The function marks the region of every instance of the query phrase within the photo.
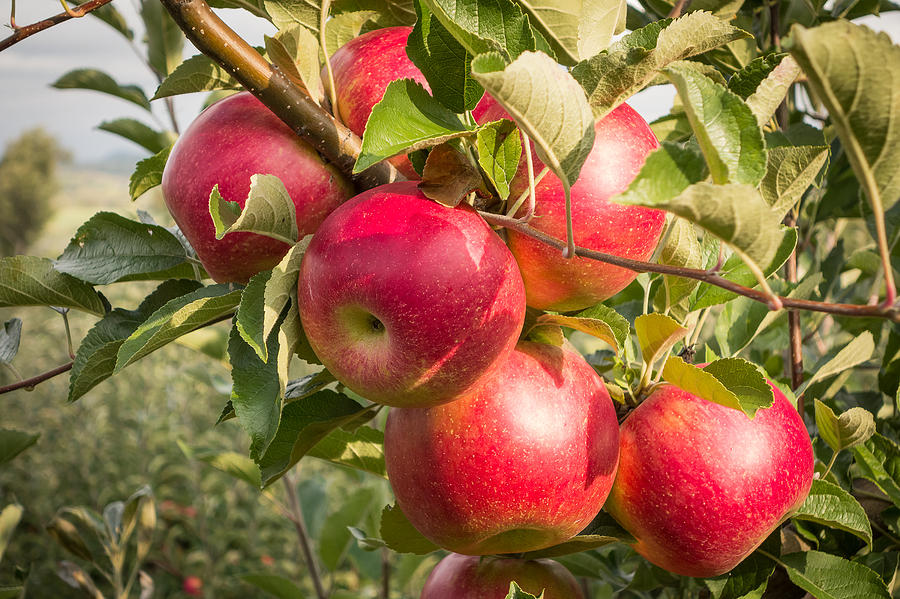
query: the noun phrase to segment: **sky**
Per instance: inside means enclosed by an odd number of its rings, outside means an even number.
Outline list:
[[[154,103],[154,116],[123,100],[95,92],[80,90],[56,90],[49,85],[70,70],[87,67],[96,68],[110,74],[119,84],[138,84],[151,96],[156,87],[156,80],[140,60],[124,37],[96,18],[89,17],[68,21],[24,40],[0,53],[0,148],[29,128],[42,126],[53,133],[80,163],[98,162],[115,156],[136,159],[147,152],[125,139],[95,128],[105,120],[127,117],[143,120],[151,126],[166,120],[161,101]],[[263,35],[275,33],[274,26],[243,11],[223,10],[217,11],[228,24],[253,45],[263,45]],[[670,86],[648,89],[628,102],[649,121],[668,112],[674,93]],[[16,21],[25,24],[61,12],[59,0],[18,0]],[[203,93],[176,97],[176,114],[182,129],[197,115],[204,99]],[[900,42],[900,13],[892,12],[878,18],[867,18],[864,23],[876,29],[888,31],[896,42]],[[130,23],[139,41],[142,34],[135,0],[115,0],[114,4]],[[6,37],[11,0],[0,0],[0,37]],[[186,58],[198,52],[187,42],[185,52]]]

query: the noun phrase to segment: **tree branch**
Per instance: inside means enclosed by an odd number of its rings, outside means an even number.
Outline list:
[[[710,284],[749,298],[760,303],[769,304],[769,298],[764,292],[744,286],[724,278],[713,271],[672,266],[629,259],[576,246],[575,255],[622,267],[637,272],[652,272],[689,278]],[[816,311],[855,317],[872,317],[885,318],[900,323],[900,309],[895,306],[871,305],[839,304],[777,296],[785,309]],[[488,223],[517,231],[562,251],[566,246],[566,242],[543,233],[513,218],[483,211],[478,212]]]
[[[294,488],[296,482],[293,477],[287,474],[282,479],[288,497],[290,512],[290,518],[294,524],[304,557],[307,563],[308,570],[314,586],[318,599],[326,599],[327,595],[322,584],[321,580],[312,551],[309,540],[309,536],[304,523],[299,499]]]
[[[12,18],[10,25],[14,28],[13,34],[6,38],[0,41],[0,52],[28,37],[62,22],[75,18],[79,18],[98,8],[111,2],[113,0],[90,0],[83,4],[71,9],[67,12],[63,12],[46,19],[21,27],[16,26]]]
[[[0,387],[0,395],[20,389],[24,388],[30,390],[36,385],[68,371],[72,369],[74,361],[70,361],[60,366],[30,378],[26,379],[4,386]]]
[[[203,0],[160,0],[189,40],[202,52],[227,71],[306,141],[312,145],[344,173],[350,173],[361,148],[361,140],[350,130],[338,122],[303,90],[265,59],[221,20]],[[384,161],[352,177],[357,184],[366,189],[403,178],[390,163]]]

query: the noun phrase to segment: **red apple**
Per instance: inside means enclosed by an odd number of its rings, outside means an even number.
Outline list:
[[[522,552],[540,549],[568,540],[588,525],[604,503],[615,475],[618,453],[618,425],[614,408],[603,381],[581,355],[571,348],[522,341],[501,367],[476,390],[446,405],[425,409],[393,409],[388,416],[385,433],[385,456],[388,474],[398,505],[414,527],[433,542],[448,550],[469,555]]]
[[[361,137],[374,106],[381,101],[389,84],[397,79],[412,79],[430,89],[424,76],[406,54],[407,39],[413,27],[397,26],[371,31],[355,38],[333,53],[331,63],[335,85],[340,119],[356,134]],[[389,161],[411,180],[419,178],[406,156],[398,156]],[[326,87],[328,82],[323,70]]]
[[[346,386],[372,401],[394,406],[429,406],[449,401],[471,388],[511,352],[523,325],[525,306],[524,291],[517,265],[504,243],[469,205],[449,208],[427,199],[412,182],[400,182],[374,188],[347,202],[330,215],[313,238],[302,261],[299,285],[299,307],[302,323],[312,347],[325,366]]]
[[[216,183],[223,198],[243,205],[249,192],[251,175],[270,174],[281,178],[296,207],[297,224],[301,236],[313,232],[330,212],[353,194],[353,187],[335,167],[325,162],[310,145],[303,141],[255,97],[245,91],[228,97],[210,106],[192,123],[175,144],[169,157],[162,177],[162,190],[168,209],[197,254],[207,272],[218,282],[244,283],[256,273],[274,267],[289,250],[289,245],[272,238],[245,232],[232,233],[219,240],[215,239],[215,228],[209,212],[209,196]]]
[[[658,146],[658,141],[645,121],[625,103],[595,124],[595,144],[570,192],[575,243],[586,248],[627,258],[645,260],[652,255],[658,243],[665,219],[665,212],[641,207],[618,205],[607,200],[625,190],[640,170],[648,154]],[[529,306],[544,310],[571,311],[586,308],[612,296],[626,287],[638,275],[633,271],[580,257],[565,259],[558,250],[516,231],[508,230],[508,243],[522,271]],[[566,239],[566,214],[563,187],[557,176],[548,173],[536,187],[536,207],[531,226],[558,239]],[[509,116],[496,101],[483,99],[474,112],[480,124]],[[528,188],[527,170],[523,157],[519,170],[511,185],[513,199]],[[540,173],[544,165],[535,157],[534,174]]]
[[[808,496],[813,476],[813,453],[810,438],[797,411],[776,387],[774,406],[758,411],[752,420],[742,412],[704,400],[669,384],[657,389],[628,416],[621,428],[619,472],[605,509],[637,539],[635,549],[652,563],[680,575],[709,578],[731,570],[748,555]]]
[[[182,588],[185,594],[196,597],[201,597],[203,594],[203,580],[196,576],[188,576],[183,579]]]
[[[423,589],[420,599],[506,599],[511,582],[515,581],[522,590],[538,597],[543,591],[543,599],[585,599],[576,580],[568,570],[557,562],[547,559],[529,560],[488,557],[467,556],[451,554],[438,563],[429,576]]]

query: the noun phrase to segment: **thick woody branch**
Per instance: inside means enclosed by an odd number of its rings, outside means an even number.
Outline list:
[[[111,2],[113,0],[90,0],[83,4],[71,9],[67,12],[63,12],[46,19],[25,26],[17,27],[11,18],[11,26],[13,26],[14,33],[8,37],[0,41],[0,52],[28,37],[62,22],[75,18],[81,17]]]
[[[160,0],[189,40],[203,53],[226,70],[296,132],[343,172],[350,173],[361,148],[361,140],[350,130],[338,122],[303,90],[264,58],[220,19],[203,0]],[[402,178],[393,166],[386,162],[382,162],[353,177],[357,185],[367,189]]]
[[[769,304],[769,297],[762,291],[746,287],[724,278],[713,271],[672,266],[629,259],[576,246],[575,255],[622,267],[637,272],[651,272],[693,279],[719,287],[764,304]],[[855,317],[870,317],[887,318],[894,322],[900,322],[900,309],[894,306],[872,305],[838,304],[778,296],[784,308],[791,310],[801,310],[816,311]],[[488,223],[517,231],[561,251],[567,246],[565,241],[552,237],[521,222],[516,219],[496,214],[480,211],[479,213]]]

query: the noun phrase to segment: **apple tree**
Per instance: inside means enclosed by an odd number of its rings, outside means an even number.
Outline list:
[[[209,405],[210,424],[236,420],[249,439],[249,455],[210,462],[269,495],[282,485],[282,507],[294,524],[309,576],[298,585],[272,574],[244,579],[278,597],[401,596],[391,577],[440,560],[421,591],[421,598],[760,597],[892,597],[900,564],[900,311],[895,284],[900,186],[900,47],[853,19],[900,8],[891,2],[722,1],[360,0],[142,0],[148,63],[160,82],[152,96],[97,71],[75,70],[55,87],[91,89],[168,111],[180,95],[203,92],[218,100],[179,136],[124,119],[106,129],[139,143],[151,154],[136,164],[127,192],[134,201],[160,186],[173,223],[100,212],[79,227],[58,258],[19,255],[0,258],[0,307],[82,311],[97,319],[68,362],[0,388],[0,393],[19,392],[66,373],[71,403],[190,332],[226,325],[231,391],[227,405]],[[298,463],[316,458],[390,484],[346,502],[315,539],[305,528],[296,493]],[[111,0],[88,0],[36,24],[16,25],[0,49],[89,13],[134,37]],[[379,556],[381,573],[368,584],[332,583],[350,544]],[[647,87],[670,84],[677,94],[668,114],[648,124],[626,102]],[[242,40],[213,9],[238,8],[270,21],[278,32],[261,40]],[[152,281],[156,288],[135,306],[111,306],[105,289]],[[13,362],[22,321],[13,318],[0,333],[0,363]],[[57,539],[79,556],[75,533],[56,521]],[[151,505],[143,491],[123,506]],[[4,447],[23,433],[0,429]],[[199,52],[182,61],[185,39]]]

